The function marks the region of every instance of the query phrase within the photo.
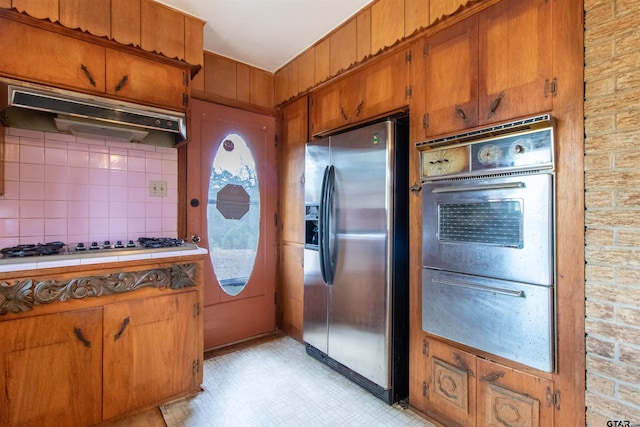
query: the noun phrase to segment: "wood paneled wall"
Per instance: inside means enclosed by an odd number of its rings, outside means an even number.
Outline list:
[[[204,67],[193,80],[191,85],[192,95],[198,98],[223,104],[253,110],[257,107],[267,113],[274,109],[274,77],[272,73],[210,52],[204,51]]]
[[[278,105],[337,75],[364,60],[390,47],[452,14],[461,8],[481,0],[376,0],[362,10],[345,23],[280,69],[275,72],[275,103]]]
[[[0,8],[13,9],[38,19],[47,19],[68,28],[80,30],[99,37],[106,37],[122,44],[137,47],[149,52],[153,52],[184,61],[192,65],[203,65],[203,31],[204,21],[150,0],[0,0]]]

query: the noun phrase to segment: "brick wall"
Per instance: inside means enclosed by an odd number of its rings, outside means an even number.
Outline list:
[[[587,422],[588,426],[606,426],[608,420],[625,420],[640,425],[640,11],[637,0],[585,0],[585,138],[586,306],[587,390],[586,394]]]

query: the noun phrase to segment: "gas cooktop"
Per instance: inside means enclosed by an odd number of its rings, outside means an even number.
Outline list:
[[[114,243],[108,240],[100,243],[94,241],[89,244],[81,242],[76,245],[72,248],[67,246],[64,242],[57,241],[48,243],[26,244],[0,249],[1,259],[9,259],[18,260],[24,258],[43,256],[64,255],[90,256],[109,255],[117,255],[131,253],[131,251],[158,250],[170,250],[180,247],[184,249],[189,249],[196,248],[196,246],[187,244],[182,239],[168,238],[141,237],[136,241],[130,240],[125,243],[119,240]]]

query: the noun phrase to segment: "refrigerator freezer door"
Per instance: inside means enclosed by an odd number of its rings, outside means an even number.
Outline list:
[[[304,294],[303,317],[303,340],[326,354],[327,352],[328,324],[327,320],[328,312],[328,287],[323,281],[321,276],[319,258],[319,254],[318,250],[304,249]]]
[[[393,137],[391,123],[384,122],[332,137],[331,142],[331,159],[335,169],[335,183],[332,216],[333,246],[329,256],[335,260],[336,268],[333,284],[330,288],[328,356],[377,384],[386,387],[390,387],[390,316],[391,312],[390,265],[390,243],[391,211],[393,192],[391,152]]]
[[[303,340],[326,354],[327,350],[328,325],[327,321],[328,311],[328,288],[322,278],[320,263],[320,251],[316,249],[304,249],[304,290],[303,313]],[[324,139],[308,142],[306,146],[305,159],[305,205],[316,206],[320,209],[321,190],[325,169],[329,166],[330,158],[329,137]]]
[[[311,141],[306,144],[305,155],[305,203],[309,204],[312,203],[318,204],[320,201],[322,181],[325,169],[330,163],[330,155],[329,138],[325,138],[319,140]]]

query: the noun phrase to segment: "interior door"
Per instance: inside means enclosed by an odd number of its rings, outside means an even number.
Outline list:
[[[191,135],[187,150],[187,213],[187,236],[200,237],[199,245],[208,249],[210,262],[205,264],[204,279],[204,349],[214,348],[275,330],[276,203],[277,197],[277,181],[275,135],[275,118],[193,99],[191,107]]]

